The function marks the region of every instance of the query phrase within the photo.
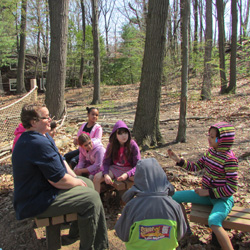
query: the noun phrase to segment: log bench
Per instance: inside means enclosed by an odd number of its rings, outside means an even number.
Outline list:
[[[223,228],[228,229],[234,229],[247,232],[250,232],[250,209],[242,207],[234,206],[231,211],[223,222],[222,224]],[[190,214],[190,221],[193,222],[208,225],[208,217],[212,209],[212,206],[208,206],[196,204],[192,204],[192,206]]]
[[[60,233],[61,225],[62,223],[69,222],[77,220],[77,214],[75,213],[70,213],[72,214],[67,214],[59,216],[46,218],[41,219],[35,218],[35,222],[37,226],[37,227],[41,227],[45,226],[46,228],[46,239],[47,249],[49,250],[53,250],[60,249],[61,247],[61,231]]]
[[[130,188],[134,185],[134,182],[129,180],[121,181],[114,180],[114,182],[113,187],[118,191],[125,191]]]

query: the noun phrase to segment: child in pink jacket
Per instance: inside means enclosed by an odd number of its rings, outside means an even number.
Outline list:
[[[103,159],[105,153],[105,149],[103,145],[99,139],[93,138],[91,139],[88,133],[84,132],[78,137],[79,151],[79,161],[74,170],[75,173],[80,176],[82,175],[90,177],[88,178],[92,180],[93,180],[94,175],[102,170],[101,168]]]

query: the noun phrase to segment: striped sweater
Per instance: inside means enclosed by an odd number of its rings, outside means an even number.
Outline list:
[[[234,129],[229,123],[221,122],[223,123],[218,123],[210,127],[218,129],[220,135],[218,141],[220,146],[215,150],[214,148],[210,148],[204,155],[204,156],[195,163],[183,160],[177,165],[181,166],[187,170],[195,172],[200,170],[205,169],[205,173],[202,179],[202,185],[204,189],[209,189],[209,193],[211,198],[217,198],[228,197],[232,195],[237,191],[238,177],[238,160],[235,156],[232,150],[230,149],[233,144],[235,135]]]

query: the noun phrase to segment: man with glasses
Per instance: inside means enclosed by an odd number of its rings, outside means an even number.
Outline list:
[[[48,109],[43,105],[37,103],[33,104],[24,105],[21,112],[21,119],[23,126],[26,130],[20,137],[15,146],[12,157],[14,184],[14,207],[16,212],[16,216],[19,220],[31,217],[43,218],[57,216],[70,213],[78,213],[78,223],[74,223],[70,230],[70,236],[75,237],[80,236],[80,249],[108,249],[108,242],[105,217],[103,207],[99,195],[94,189],[92,182],[88,179],[83,177],[77,177],[75,174],[65,162],[59,152],[53,140],[48,134],[51,120]]]

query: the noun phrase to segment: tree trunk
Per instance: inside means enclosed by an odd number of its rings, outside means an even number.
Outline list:
[[[85,12],[85,5],[84,0],[79,1],[81,2],[82,19],[82,37],[83,37],[82,41],[81,58],[80,66],[79,81],[78,87],[81,87],[83,83],[84,67],[84,58],[85,42],[86,25]]]
[[[96,0],[91,0],[92,6],[92,27],[93,39],[94,59],[94,78],[93,76],[94,82],[94,90],[92,104],[97,104],[101,102],[100,97],[100,48],[99,39],[98,20],[98,1]]]
[[[0,72],[0,95],[4,94],[3,83],[2,82],[2,78],[1,69]]]
[[[194,13],[195,21],[194,26],[195,24],[194,33],[194,40],[193,53],[196,54],[197,54],[198,48],[197,50],[198,42],[198,0],[193,0]]]
[[[205,38],[206,46],[205,44],[204,64],[204,69],[203,82],[201,96],[202,100],[210,100],[211,98],[211,86],[212,88],[211,79],[211,66],[212,38],[212,0],[206,0],[206,31]]]
[[[225,64],[225,37],[224,18],[224,9],[223,0],[216,0],[217,12],[218,23],[219,31],[219,48],[220,66],[220,70],[221,88],[221,94],[227,93],[226,92],[227,84]]]
[[[60,119],[63,115],[64,111],[64,97],[65,89],[66,73],[67,47],[68,25],[68,16],[69,0],[63,0],[59,1],[49,0],[50,20],[51,34],[50,32],[51,40],[50,52],[49,61],[49,65],[47,77],[46,92],[46,99],[45,97],[46,104],[50,112],[56,119]]]
[[[20,43],[18,55],[18,60],[17,79],[17,93],[24,93],[26,92],[25,85],[24,77],[25,63],[25,56],[26,38],[26,20],[27,4],[27,0],[22,0],[21,15],[21,22],[20,39]]]
[[[181,30],[182,40],[181,44],[182,58],[182,62],[181,83],[181,89],[180,110],[180,117],[179,121],[178,132],[176,140],[178,142],[185,142],[186,140],[186,129],[187,125],[186,121],[187,103],[187,99],[188,77],[188,22],[190,14],[190,0],[181,0]]]
[[[146,22],[146,35],[144,56],[141,77],[141,82],[134,126],[133,131],[138,144],[143,146],[143,148],[147,148],[150,146],[154,146],[163,142],[159,126],[159,115],[161,91],[161,86],[163,67],[163,63],[166,40],[166,29],[168,12],[169,0],[149,0],[147,21]]]
[[[247,28],[249,17],[250,2],[250,0],[247,1],[247,6],[245,19],[242,25],[243,25],[243,37],[246,37]]]
[[[199,8],[200,24],[200,34],[199,32],[200,40],[200,44],[202,44],[203,40],[203,1],[201,0],[199,0]],[[202,46],[200,46],[200,47],[202,51]]]
[[[226,92],[229,93],[229,92],[235,94],[236,90],[236,66],[237,48],[237,0],[231,0],[231,6],[232,24],[232,31],[231,46],[231,50],[230,69],[230,82]]]

